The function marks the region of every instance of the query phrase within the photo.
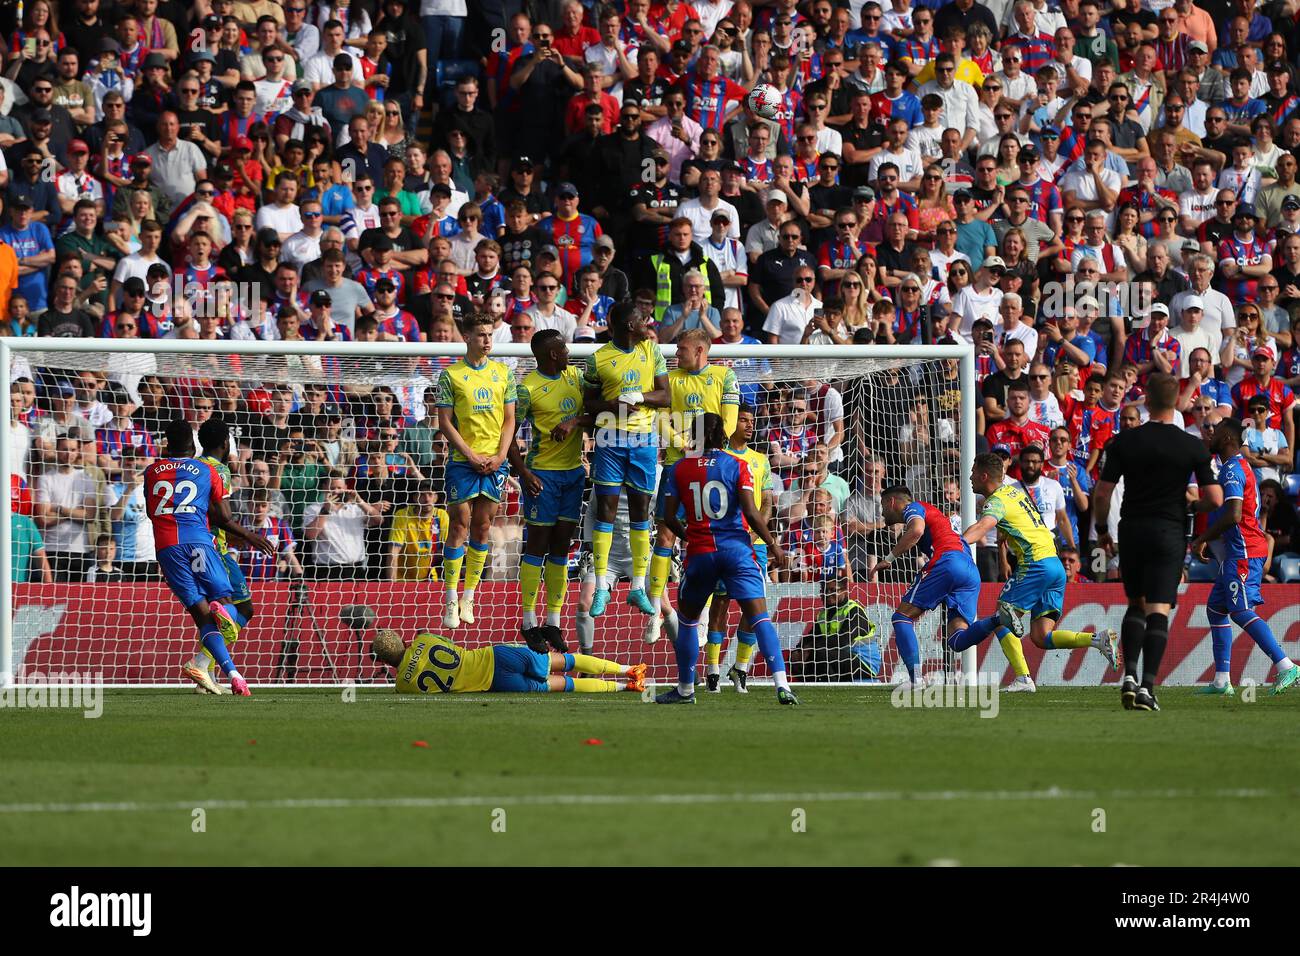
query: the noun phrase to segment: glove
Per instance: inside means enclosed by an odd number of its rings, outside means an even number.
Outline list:
[[[625,392],[619,395],[619,402],[630,406],[634,406],[642,404],[644,400],[644,396],[642,392],[637,391],[635,392]]]

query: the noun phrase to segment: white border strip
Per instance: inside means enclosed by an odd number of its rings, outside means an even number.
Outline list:
[[[191,801],[145,802],[18,803],[0,805],[0,815],[59,813],[146,813],[203,810],[267,810],[564,806],[691,805],[734,803],[760,804],[779,803],[833,803],[1078,800],[1117,799],[1256,799],[1289,796],[1286,791],[1270,789],[1223,789],[1075,790],[1052,787],[1046,789],[1015,791],[984,790],[805,792],[700,793],[623,795],[613,794],[564,794],[387,798],[291,798],[264,800],[195,799]]]

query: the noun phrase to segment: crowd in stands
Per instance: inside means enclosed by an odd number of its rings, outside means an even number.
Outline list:
[[[1116,577],[1091,547],[1090,494],[1113,434],[1144,422],[1143,382],[1155,371],[1180,378],[1179,426],[1201,435],[1225,415],[1242,419],[1274,558],[1297,550],[1296,388],[1300,383],[1300,9],[1294,1],[1066,0],[695,0],[538,0],[332,0],[62,0],[31,0],[0,9],[4,43],[0,102],[0,327],[11,336],[455,343],[468,316],[488,313],[503,344],[557,328],[572,342],[605,342],[609,308],[629,299],[645,312],[662,344],[698,328],[720,344],[840,345],[972,342],[976,350],[978,447],[1006,454],[1081,580]],[[129,580],[156,573],[139,482],[167,419],[222,417],[236,426],[235,515],[281,544],[276,561],[246,554],[249,577],[436,577],[443,533],[441,437],[431,387],[445,362],[414,362],[405,386],[333,381],[319,358],[282,357],[262,382],[256,364],[207,376],[120,376],[13,364],[9,437],[18,579]],[[798,556],[792,580],[867,574],[887,535],[878,506],[881,487],[900,481],[956,513],[965,485],[956,460],[963,394],[956,361],[880,373],[854,382],[776,381],[745,359],[741,392],[761,412],[756,447],[770,455],[777,522]],[[493,576],[514,576],[522,528],[515,488],[494,529]],[[773,85],[782,100],[775,120],[756,116],[745,97],[756,83]],[[1006,552],[991,540],[977,554],[986,581],[1007,574]]]

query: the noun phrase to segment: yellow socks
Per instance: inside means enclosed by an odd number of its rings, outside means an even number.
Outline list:
[[[574,668],[579,673],[591,675],[603,675],[618,676],[623,674],[625,670],[624,666],[616,662],[583,654],[573,654]]]
[[[443,570],[443,578],[446,590],[449,594],[454,595],[458,592],[465,553],[465,547],[449,547],[444,551]]]
[[[630,521],[629,544],[632,561],[632,575],[631,586],[633,590],[644,589],[647,571],[650,563],[650,521]]]
[[[593,567],[597,589],[602,589],[606,587],[606,578],[608,570],[609,556],[612,547],[613,529],[612,523],[596,520],[593,525],[592,543],[593,557]]]
[[[535,614],[535,609],[542,579],[544,558],[536,555],[524,554],[521,559],[520,572],[520,582],[521,606],[525,615]]]
[[[573,679],[573,691],[580,693],[606,693],[619,692],[623,690],[623,685],[613,681],[608,681],[597,678],[588,678],[580,677]]]
[[[466,551],[464,565],[464,588],[466,592],[473,592],[480,583],[490,547],[488,543],[481,543],[470,540]]]
[[[552,614],[559,614],[564,608],[567,595],[568,583],[568,571],[567,558],[556,559],[550,556],[545,563],[544,576],[547,598],[547,611]]]
[[[1046,637],[1046,647],[1059,649],[1091,647],[1094,635],[1086,632],[1055,630]]]
[[[649,581],[647,595],[657,606],[665,591],[667,586],[671,562],[672,548],[656,545],[653,550],[653,556],[649,565]]]
[[[999,642],[1017,677],[1028,676],[1029,670],[1023,652],[1021,640],[1009,633],[999,637]]]

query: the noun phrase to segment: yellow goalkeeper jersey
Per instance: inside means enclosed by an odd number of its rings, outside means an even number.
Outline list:
[[[655,390],[655,377],[667,374],[666,361],[657,343],[644,339],[627,352],[611,342],[604,345],[588,358],[584,379],[585,388],[599,389],[605,401],[617,402],[620,395],[635,392],[645,393]],[[613,427],[615,431],[648,436],[654,432],[655,410],[644,406],[639,406]]]
[[[212,466],[221,477],[225,491],[224,498],[228,498],[232,492],[233,480],[231,471],[227,464],[212,456],[203,456],[199,460]],[[229,551],[224,528],[213,528],[214,545],[218,553],[224,555]],[[209,517],[209,523],[211,528],[211,517]]]
[[[707,412],[722,415],[728,437],[734,431],[738,415],[740,396],[736,375],[730,367],[707,365],[694,373],[677,368],[669,373],[670,407],[663,415],[664,429],[668,442],[665,454],[665,467],[670,466],[682,458],[691,440],[694,419]]]
[[[563,471],[580,467],[583,444],[583,430],[577,428],[562,442],[556,443],[550,435],[558,425],[582,415],[584,404],[583,375],[575,366],[567,366],[556,378],[534,371],[528,374],[518,388],[517,419],[521,422],[527,418],[532,424],[532,437],[526,460],[528,468],[534,470]]]
[[[438,581],[435,559],[447,537],[449,521],[448,511],[437,507],[430,516],[422,517],[413,505],[396,510],[389,535],[388,544],[402,549],[396,558],[397,579],[405,581]]]
[[[492,646],[467,651],[444,637],[422,632],[415,639],[404,655],[397,668],[396,693],[422,693],[427,694],[473,692],[490,690],[494,678],[495,662]]]
[[[479,454],[494,455],[498,449],[503,430],[506,406],[517,401],[517,388],[513,373],[502,363],[488,359],[480,367],[473,367],[462,358],[444,370],[439,378],[437,404],[439,408],[452,408],[454,425],[470,447]],[[452,449],[452,459],[459,462],[468,460],[458,450]]]

